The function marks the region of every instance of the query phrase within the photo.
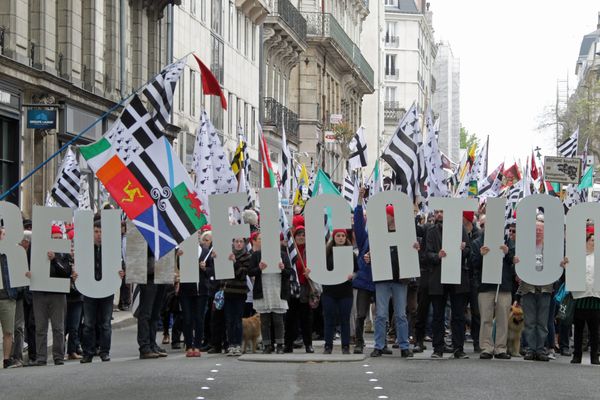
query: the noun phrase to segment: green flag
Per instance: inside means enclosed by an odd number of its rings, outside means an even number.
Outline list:
[[[325,172],[319,169],[316,177],[312,192],[312,198],[321,194],[332,194],[341,195],[339,191],[336,187],[331,181],[329,177],[325,173]]]
[[[593,186],[593,167],[589,167],[581,179],[578,188],[580,190],[587,188],[589,188]]]

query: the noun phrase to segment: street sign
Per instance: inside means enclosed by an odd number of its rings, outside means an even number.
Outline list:
[[[550,156],[546,156],[544,159],[544,179],[551,182],[566,184],[578,184],[581,178],[582,160],[578,158],[558,157]]]
[[[337,142],[335,134],[333,131],[325,131],[324,134],[324,142],[327,143],[335,143]]]
[[[331,114],[330,117],[330,124],[338,124],[342,122],[343,116],[342,114]]]
[[[30,129],[56,129],[56,110],[30,109],[27,112],[27,127]]]

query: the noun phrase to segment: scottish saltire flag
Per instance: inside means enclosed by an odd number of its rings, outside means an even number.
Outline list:
[[[348,161],[351,169],[357,169],[362,167],[366,167],[368,163],[367,156],[367,143],[364,136],[364,128],[360,127],[352,139],[349,143],[350,157]]]
[[[238,191],[238,184],[237,180],[233,174],[230,163],[226,156],[219,137],[213,125],[204,110],[201,117],[200,125],[196,133],[196,138],[193,156],[192,168],[195,172],[196,178],[195,187],[199,198],[205,206],[204,208],[207,218],[210,218],[210,211],[208,207],[208,195],[231,193]]]
[[[195,190],[187,172],[156,121],[166,114],[160,109],[155,109],[152,114],[148,111],[139,97],[135,94],[120,117],[100,140],[90,145],[81,147],[81,153],[100,181],[144,237],[153,253],[157,259],[163,256],[201,228],[206,222],[204,207]],[[162,102],[154,102],[147,98],[150,103],[163,107],[169,98],[167,90],[171,92],[182,69],[178,62],[167,67],[159,74],[163,79],[163,93],[160,85],[154,85],[150,95],[162,97]]]
[[[575,157],[577,153],[579,128],[578,127],[571,136],[558,146],[558,151],[561,156],[566,157]]]
[[[69,147],[62,162],[56,178],[56,180],[50,192],[52,198],[55,202],[57,206],[69,208],[78,208],[79,204],[79,197],[81,176],[78,162],[76,156],[70,146]]]

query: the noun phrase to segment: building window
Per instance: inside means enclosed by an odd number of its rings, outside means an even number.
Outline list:
[[[223,131],[223,109],[221,105],[219,96],[210,96],[210,114],[212,122],[216,130],[218,130],[221,134]]]
[[[190,69],[190,80],[189,84],[190,88],[190,113],[191,117],[196,115],[195,110],[196,112],[196,71]]]
[[[251,24],[252,34],[251,50],[252,54],[252,61],[255,61],[256,57],[256,33],[257,27],[253,24]]]
[[[387,6],[397,6],[397,1],[399,0],[384,0],[384,4]]]
[[[396,87],[386,87],[385,90],[385,101],[388,102],[395,102],[396,100]]]
[[[211,13],[212,21],[212,28],[215,33],[222,35],[222,0],[213,0],[211,4],[212,4],[212,15]]]
[[[0,193],[4,193],[19,180],[19,137],[18,121],[10,119],[0,118]],[[19,189],[12,191],[5,200],[19,205]]]
[[[397,45],[398,40],[396,32],[396,22],[386,22],[386,26],[385,43],[388,44],[392,44]]]
[[[228,127],[229,133],[231,137],[236,138],[236,124],[234,116],[235,95],[230,93],[228,97]]]
[[[179,104],[179,110],[183,112],[185,111],[185,88],[184,90],[185,84],[185,73],[182,73],[181,75],[178,83],[179,87],[179,96],[178,100]]]
[[[243,29],[243,23],[244,17],[242,13],[238,9],[237,14],[237,41],[236,46],[238,50],[241,50],[242,37]]]
[[[385,74],[387,76],[397,76],[398,74],[396,68],[396,55],[392,55],[388,54],[386,55]]]
[[[249,33],[249,19],[246,17],[244,20],[245,24],[244,29],[244,55],[248,56],[249,54],[249,41],[251,37]]]
[[[189,172],[192,168],[193,160],[193,156],[195,144],[195,135],[191,133],[187,132],[183,135],[185,135],[185,153],[184,158],[185,156],[184,165]]]
[[[256,116],[255,109],[256,108],[252,107],[251,112],[251,121],[252,127],[251,125],[252,137],[252,144],[255,144],[256,142],[256,130],[257,132],[256,126],[256,122],[255,118]]]
[[[212,55],[211,70],[221,85],[223,85],[224,71],[224,45],[223,41],[216,36],[212,34]]]
[[[206,0],[199,0],[200,2],[200,11],[201,19],[204,23],[206,20]]]
[[[228,39],[229,43],[233,44],[234,32],[235,25],[234,24],[235,18],[235,14],[236,10],[233,2],[231,0],[229,3],[229,26]]]

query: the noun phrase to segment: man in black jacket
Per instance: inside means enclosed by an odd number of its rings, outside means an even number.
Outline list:
[[[443,351],[445,346],[444,337],[445,330],[444,323],[445,309],[448,297],[450,298],[452,315],[451,325],[452,333],[452,340],[455,358],[460,359],[468,358],[464,351],[465,325],[465,314],[469,291],[469,279],[466,261],[470,254],[470,243],[466,232],[463,226],[462,241],[460,247],[462,254],[461,283],[457,285],[441,284],[441,261],[446,256],[446,252],[442,247],[443,211],[435,209],[435,225],[427,232],[426,251],[426,257],[430,268],[429,287],[429,292],[433,308],[433,321],[432,326],[434,351],[431,358],[443,358]]]
[[[34,316],[36,329],[36,366],[45,366],[47,363],[47,336],[49,321],[51,322],[53,338],[52,351],[55,365],[64,365],[65,343],[64,327],[66,308],[66,293],[61,293],[37,291],[32,291]],[[49,251],[47,255],[50,262],[50,277],[55,278],[70,278],[72,273],[71,268],[71,258],[70,254],[62,253],[56,253]],[[63,234],[61,228],[53,224],[51,236],[54,239],[63,239]],[[27,276],[31,278],[31,272],[27,272]]]

